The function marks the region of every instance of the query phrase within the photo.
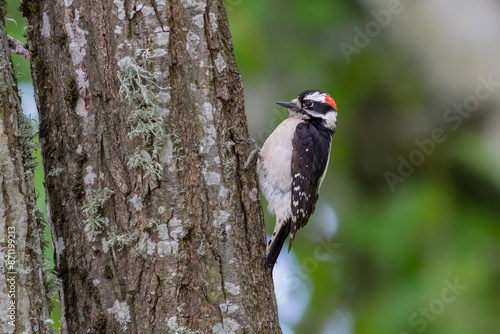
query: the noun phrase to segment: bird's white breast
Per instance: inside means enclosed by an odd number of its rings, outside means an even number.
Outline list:
[[[290,208],[290,195],[292,180],[291,171],[292,141],[296,127],[302,120],[295,118],[288,118],[281,123],[268,138],[264,144],[260,153],[261,157],[258,163],[258,170],[261,189],[269,203],[269,210],[272,214],[276,214],[278,218],[285,218],[285,216],[291,215]]]

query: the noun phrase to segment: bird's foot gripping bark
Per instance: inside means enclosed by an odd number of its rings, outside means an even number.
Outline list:
[[[241,140],[237,142],[236,143],[236,144],[241,145],[247,145],[251,147],[252,149],[244,165],[245,166],[240,167],[240,170],[246,170],[249,166],[253,160],[257,152],[258,153],[260,154],[260,150],[261,150],[257,143],[256,144],[255,140],[250,138],[249,140]]]

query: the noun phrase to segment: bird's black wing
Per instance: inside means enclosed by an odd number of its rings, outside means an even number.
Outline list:
[[[291,201],[292,217],[290,235],[290,248],[291,246],[295,232],[306,225],[310,216],[314,211],[319,192],[320,181],[325,172],[328,162],[331,139],[331,134],[325,127],[318,127],[310,123],[300,123],[297,127],[292,142],[293,149],[291,163],[292,189]]]

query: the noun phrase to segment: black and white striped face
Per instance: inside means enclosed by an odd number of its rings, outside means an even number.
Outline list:
[[[278,104],[287,108],[292,116],[295,114],[299,117],[307,119],[314,118],[324,120],[324,125],[332,130],[334,130],[336,126],[337,108],[335,101],[328,94],[318,90],[307,90],[300,93],[298,97],[290,102],[277,102]]]

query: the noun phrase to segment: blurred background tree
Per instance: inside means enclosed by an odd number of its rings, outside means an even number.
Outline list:
[[[316,211],[307,227],[297,238],[292,253],[283,252],[274,273],[283,333],[324,333],[465,334],[498,332],[500,301],[500,112],[500,61],[500,2],[493,0],[464,1],[328,0],[304,1],[226,0],[237,62],[245,85],[246,109],[252,137],[262,144],[268,135],[287,114],[274,101],[291,99],[304,89],[320,89],[332,94],[339,107],[338,129],[334,137],[330,164]],[[13,12],[19,1],[9,1],[9,15],[18,23],[7,22],[9,33],[22,40],[22,18]],[[30,81],[27,64],[15,57],[22,80]],[[430,145],[435,129],[442,130],[441,141]],[[347,43],[357,50],[346,57],[341,43]],[[399,177],[391,186],[387,181],[387,171]],[[403,160],[413,166],[401,175]],[[270,233],[275,220],[268,215],[266,219]]]

